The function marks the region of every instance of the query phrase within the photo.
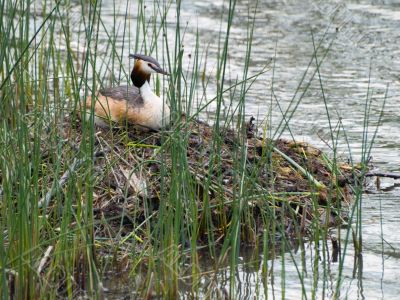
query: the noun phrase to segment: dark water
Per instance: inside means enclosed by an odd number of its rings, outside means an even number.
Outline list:
[[[366,98],[371,99],[369,133],[367,138],[372,138],[385,97],[386,103],[382,120],[371,154],[374,166],[384,171],[400,172],[400,1],[390,1],[301,1],[293,0],[269,1],[261,0],[257,7],[254,37],[249,75],[255,74],[275,59],[275,71],[261,75],[246,96],[246,114],[258,116],[260,123],[271,113],[272,133],[282,119],[281,108],[284,112],[289,106],[291,100],[313,54],[313,36],[317,44],[323,37],[322,50],[326,50],[332,41],[329,53],[320,69],[323,88],[327,104],[331,126],[336,129],[340,121],[346,133],[339,131],[338,153],[344,159],[351,157],[357,162],[361,157]],[[343,276],[344,280],[340,298],[357,299],[398,299],[400,292],[400,191],[399,182],[388,179],[382,181],[383,192],[370,188],[374,193],[365,194],[363,200],[363,240],[364,244],[362,281],[353,278],[353,247],[349,245]],[[193,53],[197,29],[200,35],[201,51],[208,51],[207,74],[215,73],[219,30],[226,27],[227,1],[215,0],[182,1],[181,20],[182,26],[186,27],[184,40],[185,50],[185,65],[190,63],[189,54]],[[331,154],[330,127],[319,80],[317,75],[300,103],[289,124],[292,133],[297,140],[305,140]],[[241,77],[246,49],[248,15],[254,13],[255,1],[238,1],[230,40],[228,77],[234,80]],[[301,253],[297,252],[292,258],[288,253],[282,266],[280,257],[274,261],[275,275],[274,285],[270,282],[267,294],[280,298],[280,268],[285,267],[285,293],[287,299],[298,299],[301,285],[292,259],[301,265]],[[234,272],[240,280],[238,284],[239,298],[262,297],[264,293],[260,272],[243,264]],[[116,9],[112,2],[103,2],[102,16],[106,27],[111,29],[114,25],[112,16],[115,10],[123,16],[126,10],[126,1],[116,1]],[[306,265],[309,272],[305,279],[305,286],[310,297],[312,282],[313,245],[309,244],[306,250]],[[128,9],[133,44],[136,20],[136,3],[129,3]],[[330,263],[330,278],[326,285],[333,287],[337,279],[337,263]],[[171,39],[173,41],[175,16],[172,8],[168,17]],[[229,277],[229,268],[220,274],[220,285],[224,286],[224,279]],[[207,89],[207,97],[211,98],[216,92],[212,82]],[[122,22],[116,21],[116,29],[122,37]],[[213,119],[213,106],[203,117]],[[99,45],[98,56],[107,51]],[[117,39],[116,46],[122,47],[123,41]],[[270,96],[273,85],[276,99]],[[146,11],[151,15],[152,1]],[[310,70],[316,70],[313,62]],[[304,92],[304,83],[299,92]],[[290,136],[286,130],[283,136]],[[320,51],[318,59],[323,59]]]

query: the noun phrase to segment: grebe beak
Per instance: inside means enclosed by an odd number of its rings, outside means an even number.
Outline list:
[[[153,65],[149,66],[155,71],[158,73],[169,76],[170,74],[166,71],[164,70],[160,67]]]

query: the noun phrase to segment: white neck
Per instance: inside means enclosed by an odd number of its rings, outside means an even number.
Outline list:
[[[162,127],[168,124],[170,111],[168,105],[164,103],[163,99],[159,97],[154,93],[152,91],[148,82],[146,81],[139,90],[142,97],[143,98],[146,111],[148,112],[152,123],[149,127],[157,129]]]
[[[153,99],[151,98],[157,97],[151,90],[150,86],[148,82],[149,81],[145,81],[145,82],[139,89],[141,95],[145,101],[147,100],[151,101]]]

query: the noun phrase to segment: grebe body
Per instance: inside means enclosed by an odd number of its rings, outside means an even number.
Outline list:
[[[168,125],[170,117],[170,110],[164,101],[151,90],[149,82],[152,73],[158,73],[168,75],[168,73],[161,68],[159,63],[153,57],[138,54],[130,55],[130,57],[135,59],[134,67],[131,73],[131,79],[134,86],[126,86],[128,85],[107,88],[97,91],[93,100],[90,95],[86,100],[86,110],[90,112],[94,105],[95,123],[103,127],[110,125],[110,120],[117,123],[128,123],[142,126],[149,129],[158,130]]]

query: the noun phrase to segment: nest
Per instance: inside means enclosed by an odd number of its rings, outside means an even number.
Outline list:
[[[243,221],[241,227],[241,242],[254,243],[256,239],[266,228],[265,218],[275,218],[287,235],[306,234],[313,222],[332,227],[345,219],[351,197],[352,168],[345,164],[334,166],[321,151],[308,144],[281,139],[274,141],[260,137],[252,119],[239,131],[215,126],[196,120],[187,120],[184,115],[172,131],[158,132],[147,132],[133,127],[112,129],[95,128],[95,136],[93,198],[94,216],[99,221],[96,226],[96,236],[112,236],[117,233],[127,237],[134,231],[136,240],[146,238],[139,229],[156,224],[160,207],[164,205],[172,211],[177,200],[184,210],[195,204],[199,226],[198,241],[207,244],[211,221],[215,240],[222,242],[231,224],[231,218],[239,209],[241,218],[251,218],[252,222]],[[81,121],[68,122],[64,130],[64,137],[70,140],[75,136],[74,145],[82,144],[85,138],[81,135],[82,127]],[[193,223],[193,215],[187,220]]]

